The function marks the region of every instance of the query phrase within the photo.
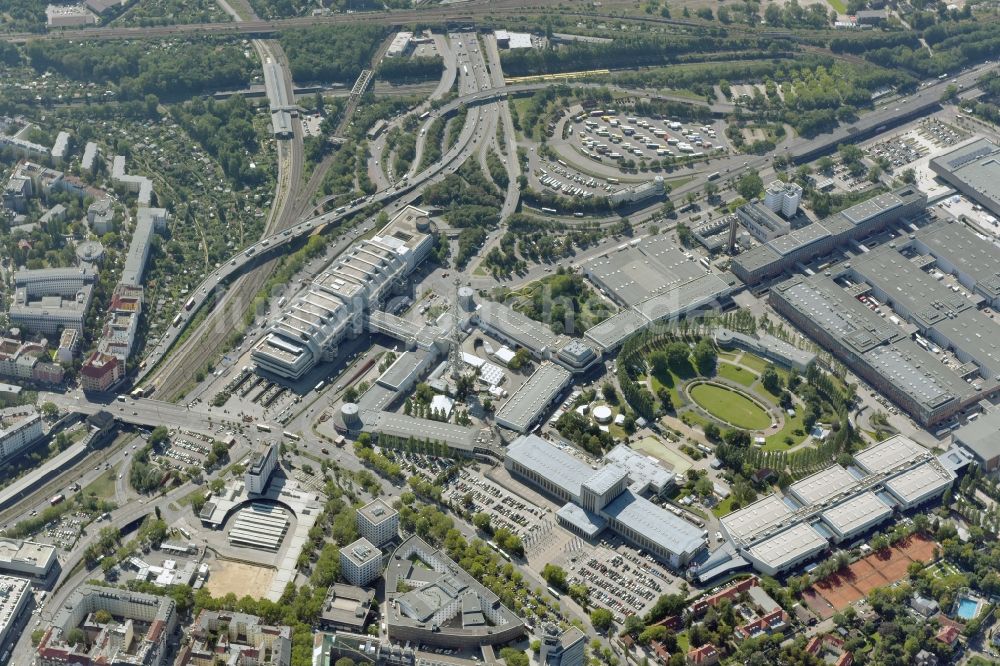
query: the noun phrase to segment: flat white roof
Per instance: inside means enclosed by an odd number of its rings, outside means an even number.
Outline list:
[[[849,499],[822,513],[822,519],[843,536],[847,537],[852,535],[884,520],[891,515],[892,510],[872,492],[866,492]]]
[[[748,550],[749,555],[768,567],[779,570],[800,559],[819,552],[828,547],[828,542],[815,529],[804,523],[799,523],[755,545]]]
[[[945,487],[953,481],[955,477],[950,471],[930,463],[926,463],[895,477],[886,483],[887,489],[902,501],[908,505],[916,504],[931,496],[944,491]]]
[[[835,465],[792,484],[789,488],[794,497],[806,504],[818,504],[848,488],[855,484],[856,480],[842,466]]]
[[[903,462],[915,459],[921,455],[927,453],[927,449],[910,439],[902,435],[896,435],[884,441],[867,448],[854,455],[855,460],[866,472],[873,473],[889,470]]]
[[[771,494],[743,508],[733,512],[723,517],[720,522],[729,534],[734,537],[744,539],[757,532],[762,528],[778,521],[792,513],[790,509],[777,494]]]

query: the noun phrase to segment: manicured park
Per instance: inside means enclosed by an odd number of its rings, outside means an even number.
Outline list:
[[[705,383],[697,383],[689,387],[688,392],[691,398],[703,409],[713,416],[728,424],[747,430],[761,430],[767,428],[772,422],[765,409],[747,396],[732,389],[717,384]]]

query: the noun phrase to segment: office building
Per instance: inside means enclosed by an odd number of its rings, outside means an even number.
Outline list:
[[[433,244],[432,235],[419,229],[429,229],[425,212],[408,206],[372,238],[358,241],[315,279],[305,293],[296,297],[270,327],[267,335],[254,347],[252,355],[258,369],[289,379],[298,379],[320,363],[336,359],[339,343],[346,337],[354,337],[365,331],[364,319],[370,313],[380,309],[385,301],[402,283],[410,272],[425,259]]]
[[[75,589],[46,628],[36,649],[35,666],[66,666],[70,664],[113,664],[117,666],[162,666],[167,663],[167,655],[177,620],[176,604],[170,596],[158,596],[116,588],[102,587],[86,584]],[[75,629],[81,629],[88,638],[81,643],[69,644],[67,640]],[[96,615],[98,611],[105,611],[111,615],[111,620],[100,624]]]
[[[744,227],[759,241],[764,243],[789,233],[791,229],[789,222],[780,216],[768,205],[755,201],[741,206],[736,211],[737,218]],[[780,212],[780,199],[778,204]]]
[[[30,582],[23,578],[0,575],[0,647],[16,642],[18,635],[15,633],[32,598],[32,587]]]
[[[386,52],[386,56],[391,58],[396,57],[401,57],[409,54],[413,46],[413,33],[404,31],[396,33]]]
[[[374,590],[337,583],[330,587],[319,618],[319,625],[325,630],[345,631],[359,633],[363,633],[373,607],[378,608],[374,602]]]
[[[933,159],[929,163],[931,170],[943,180],[996,215],[1000,215],[1000,146],[986,138],[980,138]]]
[[[562,632],[555,623],[544,623],[541,634],[541,647],[539,655],[539,663],[545,666],[583,666],[586,662],[585,650],[586,646],[586,636],[580,629],[572,626]]]
[[[485,301],[476,308],[471,321],[480,328],[497,339],[516,348],[526,348],[537,360],[549,360],[562,366],[571,372],[577,373],[586,370],[599,360],[599,355],[592,346],[578,339],[556,334],[544,323],[534,320],[504,304],[492,301]]]
[[[341,576],[352,585],[360,587],[366,586],[381,576],[382,570],[382,551],[362,536],[361,538],[341,549],[340,553],[341,561]]]
[[[17,271],[14,276],[15,290],[9,313],[11,323],[31,331],[48,334],[55,334],[62,328],[72,328],[82,330],[92,296],[95,274],[89,268],[51,268]]]
[[[800,263],[807,263],[818,257],[824,256],[852,241],[862,239],[891,225],[922,212],[926,206],[926,194],[914,187],[908,186],[889,193],[881,194],[822,220],[769,240],[735,257],[731,263],[730,271],[750,287],[779,275]]]
[[[42,419],[32,406],[14,407],[0,410],[0,460],[6,461],[39,440],[43,436]]]
[[[724,328],[717,328],[713,335],[716,344],[723,349],[741,349],[760,356],[781,366],[803,372],[816,358],[816,354],[810,351],[800,349],[783,340],[766,333],[762,333],[755,335],[747,335]]]
[[[587,463],[534,434],[517,438],[507,449],[504,465],[515,476],[566,503],[556,514],[561,525],[589,539],[596,539],[606,528],[648,551],[675,569],[683,569],[707,544],[707,532],[640,496],[643,484],[655,492],[655,485],[646,484],[647,475],[641,472],[633,479],[634,471],[614,461],[595,470]]]
[[[477,649],[484,645],[501,645],[519,638],[524,634],[524,626],[521,620],[502,604],[498,597],[440,550],[434,548],[416,535],[404,540],[390,556],[385,575],[386,604],[383,619],[387,626],[389,638],[400,643],[424,644],[439,647]]]
[[[182,645],[172,666],[213,666],[221,662],[235,666],[291,666],[291,628],[287,626],[276,626],[264,624],[257,616],[232,611],[212,611],[203,609],[193,623],[186,631],[187,640]]]
[[[611,208],[623,205],[640,203],[653,198],[664,197],[666,193],[664,181],[662,176],[657,176],[651,181],[633,186],[626,187],[610,194],[606,197]]]
[[[56,562],[56,547],[30,541],[5,538],[0,538],[0,572],[37,579],[43,579],[48,576]]]
[[[764,204],[771,212],[780,213],[786,218],[790,218],[796,215],[802,196],[802,188],[794,182],[785,183],[781,181],[774,181],[765,188]]]
[[[264,494],[277,463],[278,455],[278,444],[271,442],[262,445],[254,455],[244,474],[244,481],[248,492],[255,494]]]
[[[357,525],[360,535],[379,548],[396,538],[398,534],[399,520],[398,512],[381,499],[376,498],[357,511]]]

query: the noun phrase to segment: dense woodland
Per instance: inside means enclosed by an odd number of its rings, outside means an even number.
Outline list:
[[[382,41],[388,34],[386,27],[360,24],[345,26],[331,26],[319,25],[280,33],[279,40],[287,56],[294,79],[299,83],[314,82],[337,82],[350,87],[362,70],[370,67],[372,58]]]

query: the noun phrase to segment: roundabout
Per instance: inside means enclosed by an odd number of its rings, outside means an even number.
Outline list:
[[[768,428],[772,422],[768,409],[747,393],[726,385],[709,381],[693,381],[686,387],[686,391],[691,400],[699,407],[713,417],[729,425],[746,430],[763,430]]]

